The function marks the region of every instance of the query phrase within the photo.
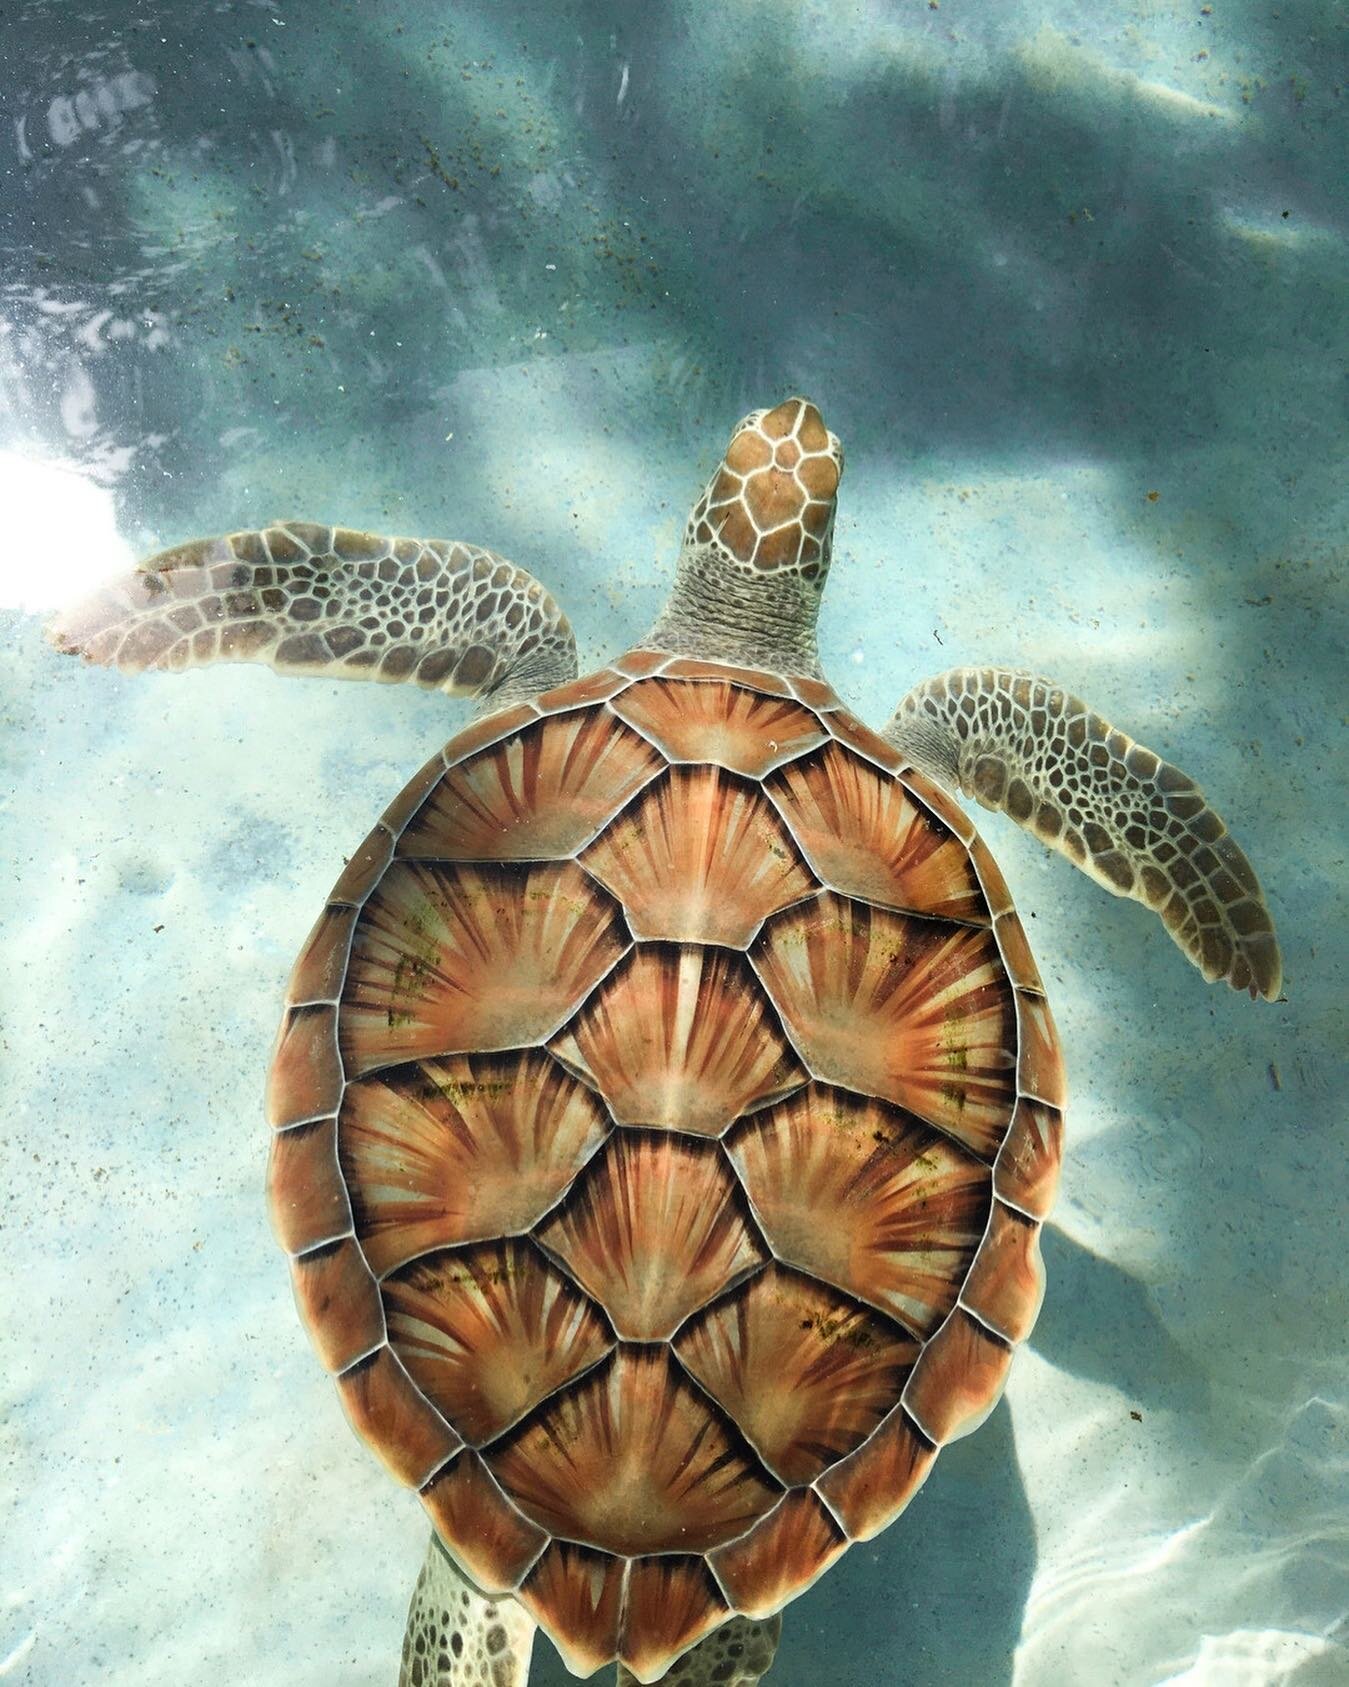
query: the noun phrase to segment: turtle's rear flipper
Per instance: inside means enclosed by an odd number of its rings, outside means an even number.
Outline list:
[[[489,551],[465,543],[390,538],[298,521],[192,542],[167,551],[56,616],[47,635],[58,649],[128,671],[181,669],[219,661],[263,662],[284,673],[410,682],[453,693],[530,694],[576,676],[576,655],[570,626],[553,598],[535,578]]]
[[[1111,891],[1144,902],[1159,914],[1173,939],[1210,982],[1222,979],[1256,997],[1276,998],[1281,990],[1282,964],[1273,925],[1256,873],[1220,818],[1188,775],[1112,727],[1077,698],[1046,680],[997,668],[964,668],[925,681],[905,696],[883,735],[921,771],[1011,817]]]
[[[675,1687],[757,1687],[773,1662],[781,1634],[782,1618],[780,1614],[764,1620],[736,1616],[715,1630],[676,1662],[661,1680]],[[635,1687],[638,1678],[620,1662],[617,1673],[617,1687]]]
[[[398,1687],[527,1687],[536,1624],[510,1594],[495,1599],[479,1593],[454,1565],[433,1535],[411,1602],[402,1655]]]

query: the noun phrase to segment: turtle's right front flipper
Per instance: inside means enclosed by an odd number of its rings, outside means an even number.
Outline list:
[[[452,693],[526,696],[576,676],[575,642],[567,619],[546,589],[529,574],[483,548],[456,542],[390,538],[299,521],[184,544],[159,555],[57,615],[47,632],[56,648],[123,670],[180,669],[220,661],[259,661],[287,674],[409,682]]]
[[[1279,995],[1283,967],[1274,928],[1258,878],[1223,821],[1187,774],[1116,729],[1077,698],[1045,679],[996,668],[953,669],[918,685],[904,697],[883,735],[921,771],[1011,818],[1068,858],[1110,892],[1142,901],[1158,913],[1172,938],[1209,982],[1225,979],[1231,986],[1271,1000]]]

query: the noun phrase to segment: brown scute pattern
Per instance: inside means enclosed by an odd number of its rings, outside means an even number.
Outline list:
[[[673,1347],[682,1364],[741,1428],[770,1471],[788,1486],[807,1484],[862,1442],[898,1400],[921,1346],[909,1333],[800,1274],[775,1266],[716,1303],[679,1334]]]
[[[352,1232],[353,1224],[352,1205],[338,1164],[336,1122],[328,1119],[277,1132],[272,1139],[267,1178],[269,1209],[276,1237],[288,1254],[296,1255]]]
[[[639,1682],[653,1682],[663,1676],[666,1659],[687,1649],[732,1614],[702,1557],[670,1557],[637,1559],[630,1569],[620,1648],[621,1661]]]
[[[642,794],[581,857],[582,864],[621,901],[634,937],[745,947],[765,917],[812,893],[817,887],[776,814],[759,789],[713,766],[675,767]]]
[[[958,839],[897,780],[833,745],[782,769],[765,781],[765,790],[783,816],[812,867],[824,883],[841,892],[889,907],[984,924],[990,917],[968,853]]]
[[[362,1245],[372,1269],[380,1276],[433,1249],[524,1232],[550,1208],[604,1139],[611,1124],[595,1095],[541,1050],[503,1056],[453,1056],[394,1069],[383,1076],[349,1083],[340,1118],[340,1155]]]
[[[774,1510],[742,1538],[718,1550],[709,1557],[709,1565],[734,1608],[748,1616],[762,1618],[771,1615],[809,1586],[846,1548],[850,1542],[831,1513],[814,1492],[808,1489],[788,1493]]]
[[[715,949],[641,944],[550,1046],[559,1059],[594,1085],[620,1124],[677,1130],[708,1136],[720,1135],[740,1115],[797,1087],[805,1078],[742,956]]]
[[[619,1336],[630,1341],[666,1340],[690,1314],[764,1261],[766,1254],[741,1208],[744,1200],[723,1157],[710,1145],[690,1143],[667,1135],[624,1133],[615,1137],[578,1183],[570,1200],[537,1231],[538,1240],[605,1309]]]
[[[903,1105],[991,1160],[1008,1124],[1015,1096],[1016,1015],[992,931],[906,916],[827,894],[771,919],[751,949],[751,960],[809,1069],[822,1080]]]
[[[950,745],[950,768],[964,792],[988,808],[1002,810],[1113,893],[1139,900],[1159,914],[1170,936],[1205,977],[1271,1000],[1278,998],[1283,970],[1273,924],[1255,870],[1190,777],[1114,728],[1077,698],[1045,679],[994,668],[954,669],[919,685],[904,698],[886,730],[887,739],[941,776],[927,758],[933,737]]]
[[[663,1348],[623,1346],[603,1368],[547,1404],[528,1424],[487,1451],[486,1459],[504,1488],[526,1515],[553,1534],[624,1556],[675,1551],[705,1552],[746,1531],[775,1501],[780,1491],[738,1432],[712,1409]]]
[[[338,1377],[337,1387],[352,1428],[372,1445],[393,1476],[405,1485],[419,1488],[462,1447],[462,1442],[410,1380],[409,1375],[387,1345]]]
[[[613,1346],[608,1326],[597,1310],[526,1241],[508,1241],[429,1256],[385,1280],[382,1289],[391,1346],[425,1395],[464,1441],[479,1445],[499,1435],[553,1391],[600,1360]]]
[[[1050,1208],[1062,1153],[1062,1066],[1038,975],[1000,874],[956,806],[917,769],[898,775],[822,682],[637,651],[540,699],[479,718],[412,780],[350,863],[297,968],[272,1083],[274,1222],[294,1261],[299,1306],[355,1424],[401,1481],[415,1485],[449,1555],[433,1553],[409,1642],[425,1681],[456,1634],[494,1679],[520,1686],[529,1618],[538,1620],[581,1674],[618,1661],[618,1682],[754,1680],[771,1662],[783,1603],[909,1503],[943,1441],[971,1427],[991,1406],[1040,1300],[1039,1225]],[[810,419],[795,412],[772,446],[802,447]]]
[[[555,685],[575,673],[575,640],[568,623],[552,596],[529,574],[482,547],[457,542],[402,540],[296,521],[175,546],[59,615],[47,634],[57,649],[127,671],[177,670],[218,661],[258,661],[285,673],[412,683],[453,693],[491,692],[508,677],[513,688]]]
[[[897,1408],[863,1447],[833,1467],[819,1482],[817,1487],[854,1542],[870,1540],[898,1516],[921,1487],[936,1460],[936,1449],[902,1408]]]
[[[520,1514],[507,1499],[477,1453],[464,1450],[422,1490],[421,1498],[438,1534],[477,1585],[489,1594],[500,1594],[516,1587],[547,1546],[548,1535]]]
[[[289,1009],[279,1032],[268,1077],[265,1104],[268,1122],[277,1130],[335,1113],[342,1094],[343,1072],[334,1035],[335,1009],[328,1006],[303,1005]]]
[[[545,719],[455,765],[445,773],[399,841],[399,854],[406,858],[464,861],[560,858],[572,854],[610,820],[615,811],[665,764],[647,741],[614,723],[597,710],[584,709]]]
[[[999,1198],[1033,1218],[1043,1221],[1052,1209],[1058,1186],[1062,1156],[1063,1116],[1060,1110],[1024,1097],[1018,1099],[1012,1122],[994,1166],[994,1189]]]
[[[628,1565],[623,1560],[569,1542],[553,1541],[528,1576],[520,1592],[521,1604],[554,1633],[564,1662],[574,1675],[587,1676],[616,1657]]]
[[[921,1336],[931,1332],[953,1305],[986,1224],[990,1198],[990,1170],[970,1153],[916,1119],[875,1100],[815,1084],[743,1124],[728,1147],[765,1237],[777,1256],[884,1311]]]
[[[999,1202],[995,1202],[990,1217],[988,1233],[961,1291],[960,1305],[1009,1343],[1018,1343],[1028,1336],[1036,1321],[1044,1293],[1045,1279],[1039,1244],[1040,1228],[1035,1221]]]
[[[671,680],[667,675],[635,684],[611,705],[615,712],[655,742],[672,760],[711,762],[748,777],[760,777],[774,767],[821,744],[824,734],[817,716],[787,698],[767,696],[727,682]]]
[[[339,1373],[384,1343],[385,1323],[378,1287],[355,1240],[348,1238],[297,1257],[291,1261],[292,1281],[297,1307],[310,1332],[322,1365],[331,1372]]]
[[[1010,1364],[1013,1348],[958,1307],[927,1344],[904,1391],[903,1406],[927,1438],[937,1445],[965,1436],[980,1425],[1000,1399]]]
[[[366,905],[356,930],[341,1012],[341,1047],[351,1076],[395,1062],[466,1051],[502,1049],[535,1041],[550,1034],[626,949],[629,935],[617,906],[572,862],[512,868],[484,864],[442,865],[394,862]]]

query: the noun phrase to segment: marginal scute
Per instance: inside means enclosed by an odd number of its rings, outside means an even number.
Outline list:
[[[963,1437],[979,1427],[1001,1398],[1012,1356],[1011,1347],[958,1307],[926,1345],[904,1391],[903,1406],[929,1440],[938,1445]]]
[[[593,708],[549,716],[455,764],[439,782],[401,836],[398,851],[400,857],[425,860],[537,860],[566,857],[590,840],[665,763],[647,741]]]
[[[549,1535],[520,1514],[506,1498],[476,1452],[465,1451],[421,1490],[421,1499],[440,1538],[478,1587],[491,1596],[514,1589],[545,1548]]]
[[[520,1601],[549,1632],[570,1672],[586,1677],[616,1657],[628,1566],[622,1559],[568,1542],[554,1540],[546,1549],[520,1588]]]
[[[396,1481],[418,1489],[459,1450],[463,1444],[417,1389],[394,1354],[386,1345],[339,1377],[336,1384],[345,1410],[354,1430],[370,1443]]]
[[[620,1649],[621,1659],[640,1683],[656,1682],[665,1674],[668,1658],[682,1654],[732,1613],[701,1557],[636,1558],[630,1568]]]
[[[735,1611],[759,1620],[771,1615],[803,1591],[836,1560],[850,1542],[829,1511],[812,1490],[806,1489],[788,1493],[774,1510],[746,1535],[711,1554],[708,1563]]]
[[[1004,965],[1014,985],[1021,989],[1043,994],[1043,982],[1035,962],[1020,919],[1014,912],[1000,914],[994,923]]]
[[[787,1486],[806,1484],[863,1441],[898,1400],[921,1346],[908,1332],[798,1273],[772,1266],[695,1318],[672,1344],[681,1363],[739,1425],[770,1471]]]
[[[960,1304],[1011,1344],[1021,1342],[1031,1333],[1044,1295],[1045,1275],[1039,1247],[1040,1225],[1004,1204],[995,1201],[990,1216],[988,1231],[980,1246],[960,1294]]]
[[[666,1135],[622,1133],[614,1137],[581,1180],[564,1206],[537,1231],[538,1239],[605,1309],[621,1338],[635,1342],[667,1339],[692,1312],[763,1262],[766,1254],[742,1211],[736,1184],[719,1153],[710,1145],[694,1144]]]
[[[269,1208],[275,1235],[287,1253],[295,1255],[352,1232],[352,1209],[338,1163],[335,1120],[329,1118],[277,1132],[272,1138],[267,1177]]]
[[[352,1198],[357,1232],[372,1268],[379,1276],[431,1250],[526,1231],[553,1205],[607,1135],[610,1123],[599,1098],[542,1050],[526,1050],[500,1056],[462,1055],[395,1068],[381,1077],[358,1080],[347,1087],[340,1120],[340,1157]]]
[[[1059,1183],[1063,1142],[1063,1116],[1060,1110],[1025,1096],[1018,1099],[1011,1124],[994,1166],[994,1189],[999,1199],[1034,1218],[1042,1220],[1051,1212]]]
[[[833,738],[875,763],[891,775],[897,774],[904,765],[903,757],[877,733],[844,708],[836,708],[823,718]]]
[[[555,1055],[596,1087],[619,1123],[718,1136],[742,1113],[793,1090],[805,1078],[756,988],[745,959],[729,951],[643,944],[604,983],[550,1046]]]
[[[537,708],[546,715],[606,700],[628,687],[631,682],[627,676],[610,668],[603,668],[542,693],[535,701]]]
[[[937,1449],[920,1431],[902,1407],[896,1408],[863,1447],[833,1467],[818,1481],[817,1488],[854,1541],[869,1540],[890,1524],[902,1512],[924,1482],[935,1461]]]
[[[791,697],[791,691],[787,682],[781,675],[731,664],[700,659],[677,658],[666,663],[662,671],[663,676],[673,679],[726,681],[736,686],[782,698]]]
[[[619,899],[634,937],[745,947],[765,917],[818,889],[776,814],[759,789],[712,766],[674,767],[651,786],[586,850],[581,863]]]
[[[990,916],[965,846],[897,781],[834,745],[783,768],[768,779],[764,787],[819,877],[837,891],[890,907],[986,924]]]
[[[446,772],[443,753],[438,752],[412,778],[381,816],[381,823],[396,839]]]
[[[1018,1087],[1022,1093],[1061,1110],[1067,1099],[1066,1078],[1056,1030],[1047,1003],[1043,997],[1020,989],[1016,993],[1019,1055],[1017,1073]]]
[[[556,1029],[627,948],[628,934],[617,906],[572,862],[509,867],[490,864],[394,863],[366,904],[356,930],[341,1012],[342,1048],[350,1076],[402,1061],[474,1050],[497,1050],[538,1041]]]
[[[637,648],[627,652],[612,664],[613,668],[627,677],[634,679],[643,678],[660,670],[672,660],[670,653],[642,648]]]
[[[462,731],[446,746],[443,765],[451,766],[521,730],[538,718],[539,710],[533,703],[522,703],[481,717]],[[424,790],[418,798],[419,802],[425,798]]]
[[[344,1077],[338,1050],[336,1009],[330,1006],[304,1006],[290,1009],[281,1027],[268,1076],[265,1107],[269,1122],[276,1130],[335,1113],[342,1097]]]
[[[507,1241],[434,1254],[399,1271],[382,1284],[391,1345],[424,1394],[463,1439],[477,1445],[498,1436],[553,1391],[594,1365],[613,1347],[607,1323],[586,1298],[526,1241]]]
[[[989,1171],[985,1165],[916,1119],[876,1101],[815,1084],[741,1125],[729,1142],[729,1152],[745,1186],[757,1219],[776,1255],[887,1313],[921,1336],[930,1333],[951,1308],[985,1226],[989,1203]]]
[[[991,1159],[1005,1131],[1014,1100],[1015,1022],[1011,990],[991,931],[907,916],[826,893],[770,919],[750,950],[752,962],[808,1066],[821,1079],[902,1105]]]
[[[820,744],[826,736],[818,718],[785,695],[765,695],[724,679],[676,680],[677,663],[659,678],[639,682],[611,705],[615,712],[660,746],[673,760],[711,762],[748,777],[760,777],[771,768]]]
[[[349,859],[331,894],[330,903],[361,905],[385,870],[393,852],[394,838],[388,827],[380,823],[371,832]]]
[[[292,971],[287,990],[287,1000],[293,1006],[335,1001],[340,992],[348,960],[351,936],[357,916],[357,908],[337,904],[326,908],[309,934]]]
[[[523,1512],[551,1533],[621,1555],[676,1551],[705,1552],[744,1532],[775,1503],[780,1491],[733,1429],[721,1421],[661,1348],[621,1347],[601,1369],[545,1405],[528,1423],[488,1451],[486,1458],[500,1482]]]
[[[292,1283],[298,1310],[311,1335],[321,1363],[331,1372],[340,1372],[381,1345],[385,1338],[385,1323],[378,1288],[355,1240],[348,1238],[291,1260]]]

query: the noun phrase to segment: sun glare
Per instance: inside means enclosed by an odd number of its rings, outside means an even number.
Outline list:
[[[5,544],[0,549],[0,606],[36,613],[56,609],[88,592],[101,581],[134,566],[133,550],[118,532],[112,494],[67,463],[0,450],[0,508],[4,513]]]

